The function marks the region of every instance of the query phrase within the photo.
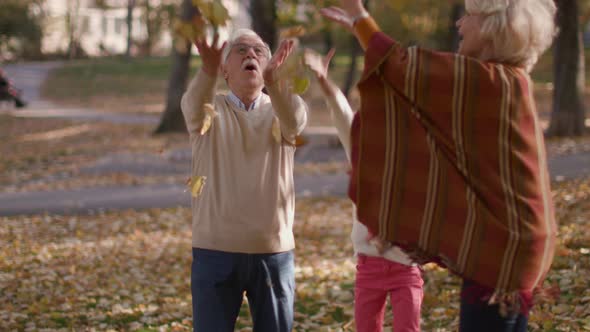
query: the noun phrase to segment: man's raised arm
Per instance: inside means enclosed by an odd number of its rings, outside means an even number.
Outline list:
[[[190,82],[188,87],[181,100],[181,108],[189,133],[192,135],[198,132],[201,128],[204,115],[204,104],[213,102],[222,52],[226,44],[217,47],[219,35],[215,35],[211,45],[207,44],[206,40],[196,40],[195,44],[201,56],[202,62],[202,66],[194,79]]]
[[[292,40],[284,40],[266,68],[263,74],[266,87],[272,103],[275,113],[279,119],[282,135],[284,139],[291,143],[295,143],[295,137],[302,132],[307,122],[307,106],[300,96],[288,92],[280,88],[279,83],[275,78],[273,74],[284,62],[289,55],[293,51],[294,43]]]

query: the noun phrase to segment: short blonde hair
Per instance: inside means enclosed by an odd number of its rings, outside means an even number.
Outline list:
[[[222,52],[222,58],[224,65],[226,62],[232,47],[236,43],[238,39],[244,36],[249,36],[258,38],[266,47],[268,53],[267,55],[269,59],[272,55],[268,44],[262,40],[262,38],[254,31],[250,29],[245,28],[241,28],[232,32],[228,40],[227,44]]]
[[[513,65],[522,66],[528,71],[532,69],[541,54],[549,48],[556,34],[555,15],[557,10],[553,0],[465,0],[466,9],[469,14],[483,15],[481,33],[483,38],[492,41],[491,60]]]

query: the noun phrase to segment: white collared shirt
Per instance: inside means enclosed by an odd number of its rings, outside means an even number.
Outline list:
[[[259,94],[259,96],[255,98],[249,108],[246,108],[246,106],[231,90],[228,95],[228,99],[238,107],[246,111],[250,111],[254,109],[260,99],[262,94]]]

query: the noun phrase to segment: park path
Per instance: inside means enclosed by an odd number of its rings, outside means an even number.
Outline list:
[[[54,214],[83,214],[116,209],[131,209],[160,208],[190,205],[190,195],[186,193],[184,185],[162,184],[149,185],[117,186],[100,187],[63,191],[50,191],[7,193],[0,193],[0,216],[47,213]],[[9,111],[12,115],[26,117],[56,117],[84,121],[105,121],[115,123],[157,123],[159,117],[152,115],[143,115],[108,113],[88,109],[60,107],[42,99],[40,89],[50,70],[62,65],[59,61],[48,63],[28,63],[7,65],[4,69],[16,87],[23,90],[24,97],[30,104],[26,109]],[[100,175],[115,172],[122,172],[140,176],[189,174],[190,160],[190,152],[187,148],[171,152],[167,158],[157,158],[152,156],[123,153],[104,156],[91,165],[81,170],[82,174]],[[346,157],[332,128],[320,127],[309,127],[305,133],[309,143],[299,149],[295,159],[295,163],[313,163],[333,161],[345,162]],[[295,174],[295,192],[297,197],[345,196],[347,191],[347,176],[344,172],[334,174]],[[580,153],[549,159],[549,166],[552,177],[573,178],[590,175],[590,153]]]

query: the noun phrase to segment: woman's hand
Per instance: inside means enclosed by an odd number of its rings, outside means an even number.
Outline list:
[[[201,39],[194,42],[198,50],[201,57],[202,63],[202,70],[214,78],[217,74],[222,60],[222,54],[223,50],[226,46],[227,42],[225,42],[220,46],[218,46],[219,35],[216,33],[210,46],[205,39]]]
[[[353,23],[352,16],[348,14],[348,12],[341,8],[333,6],[329,7],[320,9],[320,14],[329,20],[334,22],[340,25],[350,32],[353,33]]]
[[[362,3],[361,0],[340,0],[341,7],[333,6],[321,9],[320,12],[323,16],[332,21],[342,26],[350,32],[354,32],[353,31],[354,18],[358,17],[363,14],[367,12]]]
[[[282,41],[278,49],[270,60],[263,72],[263,78],[266,86],[273,85],[275,82],[275,77],[274,73],[281,67],[287,58],[293,51],[295,42],[291,39],[287,39]]]
[[[361,0],[340,0],[341,7],[352,17],[355,17],[362,14],[362,13],[366,12],[366,10],[363,5]]]

